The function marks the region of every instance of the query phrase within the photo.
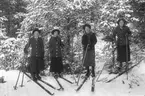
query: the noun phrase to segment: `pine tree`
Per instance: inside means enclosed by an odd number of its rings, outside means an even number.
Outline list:
[[[27,3],[22,0],[0,0],[0,10],[2,10],[1,15],[2,16],[4,16],[8,19],[4,21],[4,25],[6,29],[7,35],[7,36],[11,36],[15,37],[16,35],[16,33],[20,27],[20,24],[23,19],[22,15],[19,13],[25,13],[26,11],[25,6],[26,8]]]

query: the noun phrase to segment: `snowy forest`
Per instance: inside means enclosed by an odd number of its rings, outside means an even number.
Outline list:
[[[41,74],[44,80],[58,88],[57,83],[52,78],[49,71],[50,65],[50,55],[48,45],[49,40],[51,36],[51,31],[56,28],[60,29],[60,35],[65,46],[64,47],[62,52],[63,56],[64,73],[64,77],[74,83],[70,84],[61,79],[60,80],[65,91],[59,91],[55,89],[45,88],[55,93],[55,96],[107,96],[145,96],[145,92],[143,91],[145,88],[145,47],[145,0],[0,0],[0,92],[1,96],[41,96],[49,96],[46,92],[41,89],[36,85],[26,76],[24,79],[24,87],[14,91],[13,87],[17,79],[19,72],[23,63],[24,52],[24,48],[32,34],[31,34],[34,28],[39,28],[41,31],[41,36],[43,39],[45,52],[44,56],[45,66],[45,70]],[[114,80],[109,83],[105,83],[109,80],[118,74],[108,74],[113,70],[117,70],[113,66],[117,66],[116,56],[117,54],[112,43],[109,38],[112,36],[114,28],[117,26],[117,20],[120,18],[124,18],[128,22],[127,26],[128,26],[132,33],[130,40],[131,60],[132,63],[128,66],[134,67],[126,73],[122,74]],[[95,92],[92,94],[89,90],[91,87],[91,79],[87,80],[80,90],[80,92],[75,92],[75,89],[80,85],[83,80],[84,76],[81,76],[79,84],[76,84],[79,74],[83,75],[85,71],[82,66],[83,50],[81,42],[83,31],[82,26],[86,23],[90,23],[92,31],[96,34],[97,42],[95,46],[95,64],[96,62],[95,71],[96,76],[95,88]],[[5,83],[1,83],[2,79],[4,79]],[[127,74],[129,79],[126,79]]]

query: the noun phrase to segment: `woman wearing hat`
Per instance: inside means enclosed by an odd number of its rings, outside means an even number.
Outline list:
[[[44,69],[44,59],[43,61],[44,55],[44,44],[42,38],[40,37],[40,33],[41,31],[40,30],[36,28],[36,29],[33,30],[32,35],[33,35],[29,40],[29,41],[26,45],[24,49],[24,53],[27,54],[28,54],[28,48],[31,47],[31,51],[30,62],[30,71],[32,72],[30,72],[33,79],[34,80],[41,79],[41,77],[39,75],[40,71]]]
[[[126,26],[127,23],[125,19],[122,18],[118,20],[117,23],[118,25],[115,29],[113,33],[113,36],[115,40],[117,48],[117,60],[119,63],[119,71],[121,71],[122,67],[122,63],[125,62],[131,61],[130,60],[130,50],[129,41],[128,37],[131,35],[131,31],[130,31],[129,27]]]
[[[91,74],[92,72],[92,77],[95,77],[95,44],[97,43],[97,39],[95,33],[94,34],[91,30],[91,26],[88,24],[86,24],[83,26],[84,34],[82,37],[83,52],[83,56],[84,64],[83,64],[85,67],[87,71],[86,75],[87,77],[90,76],[90,71],[89,67],[91,66],[92,69]]]
[[[50,55],[51,61],[50,68],[50,72],[53,72],[55,74],[53,75],[61,76],[61,74],[63,71],[62,55],[62,47],[64,46],[62,42],[60,36],[59,38],[60,30],[56,29],[55,28],[52,32],[52,36],[49,41],[49,45]]]

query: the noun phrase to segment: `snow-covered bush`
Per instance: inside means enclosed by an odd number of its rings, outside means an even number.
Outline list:
[[[21,57],[23,54],[23,49],[25,44],[25,40],[21,38],[22,39],[18,38],[8,38],[4,40],[1,40],[0,47],[0,55],[1,53],[0,62],[1,65],[0,66],[2,69],[8,69],[6,70],[11,69],[13,69],[18,68],[18,67],[20,63],[19,62],[21,61],[19,61]]]

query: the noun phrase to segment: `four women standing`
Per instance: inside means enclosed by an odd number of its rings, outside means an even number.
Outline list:
[[[27,55],[28,51],[27,51],[30,46],[32,47],[30,65],[31,69],[31,73],[32,77],[34,80],[41,79],[41,78],[39,75],[40,71],[44,69],[44,59],[43,61],[44,55],[44,46],[42,38],[39,37],[40,30],[38,29],[34,29],[33,32],[33,37],[31,38],[30,39],[24,50],[24,51]],[[83,64],[87,71],[86,75],[87,77],[90,76],[90,72],[91,72],[92,73],[92,77],[95,77],[95,45],[97,42],[96,34],[91,31],[91,27],[88,23],[83,26],[84,34],[82,37],[83,53]],[[132,33],[126,25],[126,21],[123,19],[119,19],[118,24],[113,33],[113,36],[117,46],[117,61],[120,62],[120,70],[123,62],[127,62],[130,61],[130,53],[128,36]],[[61,40],[60,35],[59,37],[60,31],[61,30],[56,29],[52,31],[52,36],[49,41],[48,46],[49,44],[49,49],[51,61],[50,68],[50,72],[52,72],[58,76],[61,76],[62,71],[63,72],[62,53],[62,49],[64,45]],[[92,70],[90,71],[90,70],[90,66]]]

